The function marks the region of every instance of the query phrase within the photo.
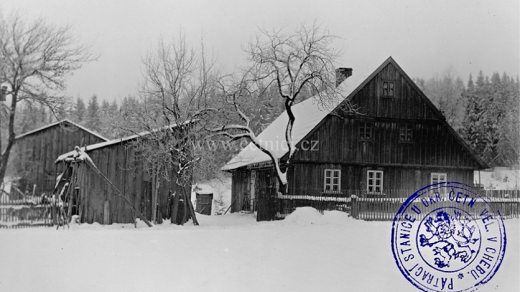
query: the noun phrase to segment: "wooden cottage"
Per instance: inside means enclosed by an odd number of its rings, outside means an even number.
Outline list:
[[[107,139],[96,133],[84,127],[66,119],[17,136],[10,162],[12,164],[13,174],[20,177],[22,191],[35,192],[36,196],[44,193],[51,194],[54,188],[57,174],[63,172],[63,168],[54,164],[56,157],[72,149],[77,145],[89,145],[107,141]]]
[[[175,222],[184,223],[188,217],[180,218],[187,214],[186,208],[179,212],[172,212],[172,194],[177,194],[177,198],[181,197],[181,205],[185,197],[190,199],[191,191],[191,185],[185,189],[176,186],[177,170],[173,164],[168,173],[172,175],[166,180],[163,174],[153,173],[141,156],[134,142],[138,139],[145,139],[149,132],[144,132],[129,137],[87,146],[80,150],[86,152],[100,171],[121,193],[130,203],[150,221],[156,218],[160,221],[164,218],[170,218],[172,214],[176,214]],[[74,213],[79,215],[81,222],[91,223],[96,222],[101,224],[124,223],[134,223],[137,216],[127,202],[113,190],[103,177],[90,168],[80,165],[73,183],[75,190],[73,197]],[[55,162],[62,165],[66,159],[75,156],[76,150],[61,155]],[[153,205],[158,206],[154,211]]]
[[[336,102],[338,106],[327,108],[312,97],[292,107],[296,118],[293,130],[293,138],[298,149],[288,166],[288,188],[283,198],[315,200],[324,200],[328,197],[348,197],[352,194],[384,197],[393,196],[400,190],[408,190],[398,196],[411,195],[410,190],[416,190],[433,183],[445,181],[455,181],[472,185],[474,170],[487,168],[486,164],[470,150],[461,138],[448,123],[442,114],[395,61],[391,56],[375,70],[361,75],[353,68],[352,75],[339,85],[343,95],[358,108],[357,113],[346,113],[340,110],[342,101]],[[272,201],[281,197],[277,192],[278,182],[269,157],[255,147],[248,146],[221,169],[232,172],[232,212],[248,209],[255,210],[255,205],[266,210],[258,213],[259,220],[272,219],[273,214],[284,211],[281,203]],[[286,113],[282,113],[275,121],[258,136],[262,144],[273,151],[283,164],[287,157],[287,147],[284,134],[288,119]]]

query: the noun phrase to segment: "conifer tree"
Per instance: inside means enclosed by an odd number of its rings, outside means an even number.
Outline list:
[[[73,117],[73,120],[79,123],[83,123],[85,120],[86,107],[84,102],[83,99],[78,96],[75,107],[75,113]]]
[[[520,88],[513,78],[509,78],[504,72],[501,81],[501,101],[503,118],[499,121],[497,129],[498,132],[497,155],[496,161],[502,165],[509,166],[519,165],[520,137],[520,132],[518,128],[520,124]]]
[[[100,111],[97,96],[93,95],[89,101],[87,109],[87,120],[85,124],[89,129],[97,131],[100,131]]]
[[[464,117],[463,122],[463,136],[464,140],[468,143],[471,149],[476,153],[482,153],[485,147],[484,139],[484,135],[482,125],[483,113],[483,109],[476,93],[476,86],[473,82],[472,75],[470,74],[468,83],[467,88],[463,94],[466,101],[466,108]]]
[[[459,132],[461,132],[462,122],[464,116],[465,104],[464,98],[462,96],[464,89],[464,85],[462,81],[459,77],[455,77],[454,70],[452,67],[448,67],[442,74],[440,77],[433,77],[426,81],[422,79],[416,79],[416,83],[426,95],[437,107],[444,115],[451,126]]]
[[[518,83],[504,73],[501,78],[498,72],[493,73],[491,78],[484,76],[481,70],[474,85],[471,74],[468,84],[468,89],[465,91],[464,96],[467,103],[463,124],[463,137],[475,153],[479,154],[490,166],[507,166],[518,165],[520,142],[518,127],[520,117],[520,96]]]

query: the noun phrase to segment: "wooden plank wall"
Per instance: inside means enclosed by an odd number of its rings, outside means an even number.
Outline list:
[[[448,181],[455,181],[473,185],[473,170],[437,168],[413,168],[397,167],[359,166],[340,164],[305,164],[299,163],[293,165],[289,177],[289,193],[295,195],[321,195],[324,187],[324,173],[325,169],[341,169],[341,189],[345,194],[347,190],[366,190],[367,170],[383,170],[383,188],[389,190],[403,189],[406,190],[416,190],[431,184],[431,173],[434,172],[446,173]]]
[[[436,120],[440,118],[436,113],[420,95],[408,81],[406,77],[403,75],[390,63],[384,68],[371,80],[352,98],[352,102],[361,110],[359,111],[367,116],[378,117],[384,117],[408,119],[415,119]],[[394,97],[382,97],[382,81],[391,81],[395,82]]]
[[[232,175],[232,184],[231,201],[233,204],[230,211],[235,212],[241,211],[241,208],[244,202],[244,196],[250,194],[250,180],[251,170],[245,170],[241,169],[233,172]]]
[[[36,184],[36,194],[49,193],[53,192],[56,175],[64,170],[61,165],[56,166],[54,162],[57,157],[74,149],[75,145],[83,146],[79,144],[88,145],[104,142],[104,140],[83,129],[77,127],[67,122],[63,122],[64,126],[57,125],[37,132],[21,138],[16,141],[14,152],[24,156],[23,157],[11,156],[11,164],[16,159],[31,162],[23,167],[28,169],[14,170],[17,171],[27,171],[29,175],[25,176],[32,191],[32,185]]]
[[[152,220],[152,177],[145,169],[141,160],[137,158],[134,148],[127,143],[120,143],[87,152],[99,169],[126,197],[134,206],[150,220]],[[102,224],[123,223],[133,223],[135,214],[125,201],[120,197],[92,170],[86,168],[79,184],[81,201],[85,202],[83,206],[85,216],[81,218],[82,222],[92,223],[97,222]],[[158,217],[163,218],[169,217],[168,210],[168,200],[169,194],[175,192],[179,193],[184,190],[177,189],[175,182],[175,172],[171,171],[171,180],[166,180],[162,175],[158,195]],[[188,188],[188,195],[192,192]],[[103,218],[109,218],[108,222]]]
[[[319,129],[307,138],[300,145],[313,145],[317,143],[314,148],[310,147],[304,148],[300,147],[293,159],[294,162],[305,161],[311,161],[321,163],[333,162],[356,163],[387,164],[464,167],[477,167],[470,153],[460,145],[454,136],[449,133],[439,122],[422,122],[379,121],[363,117],[352,117],[343,119],[333,116],[329,116]],[[362,122],[372,122],[372,139],[365,141],[360,139],[359,128]],[[400,142],[400,128],[406,124],[412,128],[413,134],[411,142]]]
[[[463,146],[431,105],[411,83],[390,63],[371,80],[351,99],[363,115],[346,115],[342,117],[329,115],[318,128],[301,143],[292,161],[292,169],[289,175],[290,189],[301,195],[315,195],[323,190],[324,169],[342,169],[341,189],[366,190],[366,176],[369,169],[384,171],[384,189],[417,189],[430,184],[431,172],[447,173],[448,180],[457,181],[473,185],[473,169],[477,169],[478,165],[468,150]],[[382,96],[382,81],[395,81],[395,95],[391,98]],[[371,123],[371,139],[361,140],[359,132],[360,124]],[[412,128],[412,140],[408,142],[400,141],[400,129],[405,126]]]
[[[452,133],[432,106],[398,70],[390,63],[371,79],[352,99],[352,103],[357,106],[361,115],[348,115],[342,118],[335,116],[328,116],[320,127],[300,145],[299,150],[292,161],[312,161],[321,163],[342,162],[347,162],[381,164],[399,164],[433,166],[478,167],[472,156]],[[359,125],[368,121],[372,126],[372,138],[367,141],[362,141],[359,136]],[[395,81],[395,95],[391,98],[382,96],[382,81]],[[411,127],[413,132],[411,143],[400,141],[400,129],[405,125]],[[304,149],[304,145],[313,145],[318,140],[318,148]]]

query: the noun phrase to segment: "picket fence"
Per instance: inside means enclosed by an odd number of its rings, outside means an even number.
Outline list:
[[[10,200],[3,195],[0,199],[0,228],[7,228],[12,229],[36,227],[47,226],[51,226],[53,225],[51,204],[46,201],[42,201],[40,197],[29,197],[18,200]]]
[[[403,204],[414,192],[413,190],[386,190],[381,194],[372,194],[365,191],[357,190],[352,190],[333,193],[323,193],[317,190],[317,195],[293,195],[289,194],[285,195],[278,194],[278,199],[280,203],[278,218],[283,218],[299,207],[309,206],[313,207],[322,212],[328,210],[337,210],[346,212],[356,219],[376,221],[388,221],[393,220],[399,209]],[[479,201],[472,206],[465,204],[455,204],[448,198],[448,194],[444,194],[443,200],[425,208],[422,204],[421,208],[425,211],[420,214],[414,214],[417,219],[421,219],[432,210],[441,207],[455,206],[465,211],[475,217],[482,217],[484,209],[489,205],[501,214],[504,219],[515,218],[519,218],[520,214],[520,190],[479,190],[478,193],[481,197],[486,198],[487,204]]]

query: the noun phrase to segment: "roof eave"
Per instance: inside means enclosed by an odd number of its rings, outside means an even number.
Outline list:
[[[36,129],[17,136],[16,135],[15,140],[19,140],[20,139],[39,132],[44,130],[61,124],[67,122],[103,140],[106,142],[110,140],[93,131],[87,128],[69,120],[70,119],[64,119],[59,121],[58,121],[42,127]]]

